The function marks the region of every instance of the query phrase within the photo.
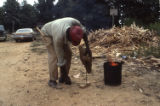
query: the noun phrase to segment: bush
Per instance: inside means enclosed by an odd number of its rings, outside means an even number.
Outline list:
[[[144,46],[146,47],[140,47],[138,50],[131,53],[130,56],[131,56],[135,57],[134,56],[139,57],[146,56],[144,57],[149,56],[153,56],[157,58],[160,58],[160,46],[156,47],[150,46],[152,47],[148,47]]]
[[[157,32],[157,33],[160,37],[160,20],[159,22],[151,23],[146,25],[141,21],[137,19],[131,18],[126,18],[124,22],[125,25],[128,26],[129,26],[134,23],[138,26],[143,26],[143,27]]]
[[[142,21],[138,20],[139,19],[130,18],[126,18],[124,22],[124,25],[129,26],[134,23],[139,26],[143,26],[143,25]]]
[[[152,23],[147,27],[151,30],[153,30],[157,32],[160,37],[160,22],[154,22],[156,23]]]

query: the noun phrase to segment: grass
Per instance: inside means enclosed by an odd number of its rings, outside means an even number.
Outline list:
[[[139,56],[153,56],[157,58],[160,58],[160,46],[156,47],[150,46],[152,47],[142,47],[137,50],[138,57]]]
[[[156,23],[152,23],[147,27],[151,30],[152,30],[156,31],[159,36],[160,36],[160,28],[159,30],[160,26],[160,22],[154,22]]]
[[[142,46],[140,47],[136,50],[129,52],[123,53],[123,55],[131,57],[137,57],[135,58],[144,57],[153,56],[157,58],[160,58],[160,45],[157,47],[150,46],[152,47]]]
[[[44,41],[42,41],[38,39],[36,41],[32,42],[31,47],[31,51],[38,54],[39,55],[40,55],[47,52],[46,48],[43,42]]]

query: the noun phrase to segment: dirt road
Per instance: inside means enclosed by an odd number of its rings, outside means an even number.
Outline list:
[[[85,83],[85,71],[78,57],[75,53],[73,56],[71,69],[70,74],[73,84],[70,86],[62,84],[63,89],[55,89],[51,88],[47,85],[48,79],[47,54],[44,45],[35,45],[38,43],[32,42],[27,42],[17,43],[8,41],[6,42],[0,42],[0,61],[1,59],[0,66],[0,106],[160,106],[160,77],[159,79],[160,72],[147,70],[142,71],[140,67],[139,70],[135,69],[130,69],[137,66],[133,61],[131,66],[127,64],[124,64],[123,71],[122,84],[119,86],[105,86],[103,82],[103,64],[106,59],[97,59],[93,60],[93,74],[88,75],[88,79],[91,84],[89,87],[83,89],[79,87],[79,84]],[[143,72],[141,74],[137,73],[139,71]]]

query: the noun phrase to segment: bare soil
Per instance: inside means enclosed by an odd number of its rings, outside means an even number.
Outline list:
[[[85,84],[85,80],[86,76],[84,67],[80,61],[78,53],[74,52],[77,48],[72,48],[74,53],[72,59],[72,63],[69,76],[70,75],[72,82],[71,86],[63,84],[59,84],[62,86],[62,89],[57,89],[49,87],[47,83],[49,78],[47,58],[47,52],[44,45],[40,42],[35,41],[33,42],[23,42],[17,43],[13,41],[9,41],[5,42],[0,42],[0,60],[1,58],[0,67],[0,106],[160,106],[160,69],[154,67],[143,65],[142,62],[137,59],[130,59],[126,60],[122,70],[122,84],[119,86],[114,86],[104,85],[103,77],[104,79],[103,70],[103,63],[107,60],[104,58],[97,58],[93,60],[93,69],[91,74],[88,74],[88,81],[92,84],[85,88],[80,88],[79,84]]]

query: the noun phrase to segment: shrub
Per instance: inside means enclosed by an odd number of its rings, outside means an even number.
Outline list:
[[[149,56],[153,56],[157,58],[160,58],[160,46],[156,47],[150,46],[152,47],[148,47],[145,46],[141,47],[137,50],[135,51],[130,52],[132,53],[125,54],[130,56],[133,57],[140,57],[145,56],[145,57]]]
[[[139,26],[143,26],[143,25],[142,21],[138,20],[139,19],[130,18],[126,18],[124,22],[125,25],[128,26],[129,26],[134,23]]]
[[[153,30],[157,32],[160,37],[160,22],[154,22],[156,23],[152,23],[147,27],[151,30]]]

